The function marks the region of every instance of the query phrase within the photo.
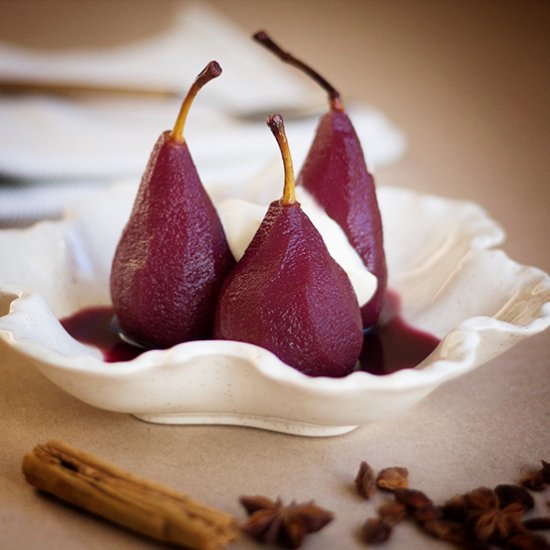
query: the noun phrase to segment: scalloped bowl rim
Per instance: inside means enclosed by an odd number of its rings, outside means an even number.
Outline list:
[[[0,338],[23,355],[34,360],[46,375],[44,366],[60,370],[93,375],[97,377],[122,379],[169,365],[188,363],[196,358],[212,356],[241,358],[247,360],[262,378],[283,384],[311,395],[324,396],[341,396],[365,392],[402,392],[425,389],[429,391],[445,381],[459,376],[481,365],[486,359],[476,362],[476,356],[481,340],[480,332],[490,330],[513,335],[519,339],[541,332],[550,325],[550,298],[533,315],[529,323],[522,325],[510,323],[487,316],[477,316],[466,319],[450,330],[441,340],[438,350],[442,350],[450,339],[458,339],[461,346],[452,348],[453,356],[447,359],[444,352],[434,360],[429,357],[415,368],[401,370],[387,375],[376,375],[360,370],[342,378],[310,377],[285,364],[269,351],[254,345],[227,341],[210,341],[207,349],[201,348],[202,342],[186,342],[165,350],[148,350],[131,361],[110,363],[107,370],[102,359],[84,355],[66,355],[41,343],[18,338],[12,331],[0,328]],[[491,250],[499,254],[511,265],[522,268],[540,278],[537,289],[550,295],[550,277],[538,268],[522,266],[512,260],[502,251],[492,247],[503,241],[503,233],[499,225],[486,215],[482,208],[471,202],[446,199],[403,189],[402,192],[411,198],[437,199],[447,204],[457,204],[466,209],[474,207],[487,224],[494,230],[492,236],[479,241],[483,244],[471,242],[470,249]],[[24,291],[16,284],[0,284],[0,294],[8,297],[10,304],[6,319],[26,309],[27,300],[40,294]],[[74,216],[69,213],[61,221],[48,223],[70,223]]]
[[[406,389],[417,388],[459,376],[474,368],[472,364],[479,338],[476,329],[491,327],[506,332],[528,336],[538,333],[550,326],[550,302],[543,309],[545,314],[523,327],[488,317],[481,316],[469,318],[451,332],[461,334],[465,343],[462,355],[451,359],[439,359],[426,365],[422,364],[410,369],[403,369],[386,375],[377,375],[364,371],[357,371],[340,378],[322,376],[310,377],[286,364],[270,351],[256,345],[230,341],[218,340],[208,341],[210,350],[200,349],[201,341],[185,342],[168,349],[148,350],[130,361],[112,362],[106,370],[104,360],[89,356],[67,356],[40,343],[20,341],[7,331],[0,329],[0,336],[24,353],[38,360],[59,368],[72,371],[82,371],[107,377],[131,376],[136,373],[154,369],[163,365],[190,361],[199,356],[219,355],[241,357],[246,349],[246,359],[250,360],[263,375],[276,381],[286,381],[295,386],[304,389],[313,389],[331,393],[338,393],[343,390],[359,390],[364,387],[370,390]],[[9,314],[16,313],[29,293],[17,291],[19,295],[11,302]],[[0,290],[7,294],[16,294],[10,285],[0,285]]]

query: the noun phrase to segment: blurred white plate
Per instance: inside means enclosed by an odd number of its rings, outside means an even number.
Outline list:
[[[99,86],[162,90],[174,93],[174,99],[148,99],[97,94],[70,97],[42,95],[0,95],[0,176],[19,180],[90,179],[118,179],[141,174],[157,136],[163,131],[172,127],[187,89],[209,60],[217,59],[223,68],[222,75],[202,90],[191,111],[185,133],[202,176],[212,182],[230,179],[236,165],[241,178],[255,174],[273,155],[272,139],[263,122],[267,114],[276,111],[284,115],[292,139],[295,162],[299,160],[301,150],[309,148],[318,117],[297,119],[297,114],[305,115],[327,110],[326,92],[299,71],[281,62],[208,4],[191,1],[176,7],[171,26],[163,32],[148,39],[107,49],[35,51],[0,43],[0,73],[3,79],[45,81],[61,84],[75,82]],[[372,109],[361,108],[353,115],[362,138],[367,136],[370,168],[395,160],[403,153],[404,141],[402,134],[380,114]]]
[[[81,179],[120,179],[132,176],[139,180],[156,139],[162,131],[171,129],[179,111],[180,101],[111,100],[70,102],[57,98],[16,97],[0,100],[0,122],[4,131],[0,133],[0,175],[16,179],[68,180],[77,185]],[[263,119],[235,119],[214,108],[206,106],[199,96],[193,106],[186,124],[185,135],[201,177],[205,182],[232,186],[253,177],[275,156],[272,136]],[[381,112],[369,107],[351,105],[349,112],[363,146],[368,153],[369,168],[373,169],[390,163],[402,156],[407,144],[402,132]],[[288,118],[285,122],[296,166],[301,164],[313,139],[319,116],[311,116],[297,119]],[[208,86],[224,86],[222,75]],[[280,105],[272,110],[280,111]]]
[[[0,338],[18,354],[22,364],[32,365],[70,394],[96,407],[133,414],[151,422],[186,424],[234,424],[310,436],[323,436],[344,433],[359,425],[390,417],[408,409],[441,383],[464,374],[506,350],[524,338],[546,329],[550,323],[550,277],[540,270],[516,264],[501,251],[490,249],[503,240],[503,231],[478,206],[387,187],[378,189],[384,224],[391,288],[401,294],[405,320],[443,339],[437,349],[419,366],[380,377],[361,371],[340,379],[306,377],[261,348],[236,342],[217,341],[184,343],[167,350],[150,350],[130,362],[105,364],[97,351],[76,341],[65,332],[58,320],[84,307],[109,303],[108,279],[113,252],[133,201],[134,186],[117,186],[86,200],[61,222],[41,223],[27,230],[0,231],[0,301]]]
[[[0,119],[4,127],[12,130],[0,134],[0,173],[18,179],[0,186],[0,226],[14,226],[46,218],[60,217],[67,204],[130,174],[137,184],[156,139],[162,130],[170,128],[179,110],[179,103],[147,104],[142,100],[101,102],[94,106],[80,103],[69,105],[56,99],[39,99],[17,98],[10,107],[9,100],[0,101]],[[259,172],[280,168],[279,155],[273,145],[273,137],[263,120],[237,120],[196,102],[186,125],[186,138],[203,182],[211,186],[217,194],[232,195],[235,189],[256,181]],[[367,155],[370,170],[391,163],[403,155],[407,142],[401,132],[380,112],[372,108],[351,105],[350,114]],[[286,126],[296,167],[302,165],[313,138],[319,117],[287,120]],[[21,176],[35,181],[18,181]]]
[[[7,43],[0,43],[0,72],[3,80],[37,84],[76,85],[100,88],[117,88],[183,95],[197,75],[210,60],[218,60],[224,70],[223,84],[206,87],[201,95],[207,103],[222,109],[227,113],[246,115],[271,109],[273,105],[279,105],[281,109],[291,108],[295,109],[310,108],[312,99],[317,93],[322,97],[319,87],[294,69],[288,67],[258,45],[229,18],[206,2],[195,1],[175,3],[162,7],[170,12],[169,24],[156,34],[108,47],[36,50]],[[109,16],[109,9],[104,9],[105,18]]]

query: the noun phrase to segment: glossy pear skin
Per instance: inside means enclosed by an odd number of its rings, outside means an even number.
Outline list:
[[[176,142],[168,132],[164,132],[155,145],[142,179],[131,215],[116,249],[111,272],[111,295],[115,312],[123,332],[130,338],[149,347],[166,348],[181,342],[211,337],[216,303],[222,282],[235,263],[226,241],[224,231],[216,211],[200,180],[186,143]]]
[[[267,213],[245,253],[225,282],[220,293],[215,322],[215,337],[252,343],[271,351],[287,364],[308,375],[338,377],[347,375],[353,370],[362,347],[362,328],[360,310],[352,287],[346,274],[329,254],[320,235],[297,203],[286,205],[277,200],[271,204]]]
[[[297,181],[297,185],[303,185],[315,198],[331,218],[341,226],[351,244],[360,256],[368,270],[378,277],[378,286],[375,295],[361,309],[364,329],[375,325],[382,307],[387,283],[387,270],[383,244],[383,228],[375,190],[374,179],[367,169],[361,145],[349,118],[343,110],[332,109],[321,117],[314,140]]]

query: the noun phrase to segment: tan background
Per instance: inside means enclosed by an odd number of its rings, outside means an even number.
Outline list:
[[[21,456],[38,442],[55,437],[97,453],[118,464],[189,493],[244,518],[236,499],[240,493],[257,493],[301,499],[313,498],[336,512],[338,520],[308,543],[307,548],[358,548],[356,529],[375,508],[356,498],[350,485],[360,460],[368,459],[375,468],[396,464],[409,466],[412,484],[439,499],[481,485],[516,480],[522,470],[542,457],[550,461],[550,336],[549,332],[531,339],[469,375],[441,387],[403,417],[365,427],[335,439],[307,439],[232,427],[160,427],[139,422],[127,416],[96,410],[61,392],[35,371],[21,370],[6,348],[0,351],[0,548],[51,549],[61,547],[80,549],[151,548],[159,546],[35,494],[23,481],[19,471]],[[509,236],[505,248],[514,259],[549,270],[550,146],[550,3],[542,1],[489,2],[467,1],[283,1],[221,0],[211,2],[250,32],[264,28],[327,75],[347,97],[365,100],[386,112],[408,135],[411,149],[399,164],[377,174],[379,182],[480,202],[505,228]],[[38,47],[59,47],[62,43],[106,45],[159,30],[166,22],[173,4],[166,1],[137,2],[1,1],[0,39]],[[399,527],[387,548],[437,548],[441,545],[424,537],[410,525]],[[234,548],[251,548],[255,545],[243,540]]]

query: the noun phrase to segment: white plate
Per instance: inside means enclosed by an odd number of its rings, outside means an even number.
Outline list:
[[[279,361],[273,354],[255,346],[234,342],[217,341],[184,343],[167,350],[150,350],[130,362],[105,364],[98,351],[76,342],[57,320],[87,306],[109,304],[108,281],[112,255],[133,200],[135,186],[119,186],[100,193],[74,209],[62,222],[41,223],[29,229],[0,231],[0,336],[20,357],[21,362],[36,366],[50,380],[75,397],[102,409],[130,413],[152,422],[183,424],[230,424],[255,427],[308,436],[323,436],[344,433],[359,425],[396,415],[412,406],[440,384],[472,370],[527,337],[546,329],[550,323],[550,277],[538,269],[518,265],[494,247],[503,241],[503,232],[478,206],[387,187],[378,189],[384,225],[391,287],[401,295],[405,320],[443,339],[437,349],[417,367],[381,377],[360,371],[341,379],[308,377]]]

